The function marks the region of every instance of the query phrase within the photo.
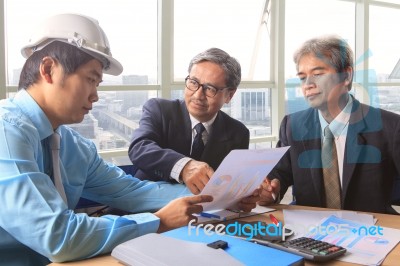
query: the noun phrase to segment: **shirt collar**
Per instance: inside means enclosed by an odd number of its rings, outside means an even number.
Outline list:
[[[29,117],[32,123],[37,129],[41,140],[42,140],[54,133],[53,129],[49,120],[46,115],[40,107],[32,97],[24,88],[17,92],[17,93],[13,99],[13,102],[20,107],[23,113],[28,117]]]
[[[210,134],[211,131],[211,127],[216,118],[217,114],[215,114],[213,118],[208,121],[202,123],[204,126],[208,134]],[[189,114],[190,115],[191,125],[192,130],[193,130],[195,126],[199,123],[201,123],[198,120],[191,115]]]
[[[344,109],[337,115],[333,121],[329,124],[326,121],[323,117],[320,111],[318,111],[322,134],[324,134],[324,131],[325,127],[329,125],[329,127],[331,131],[335,137],[339,137],[341,134],[345,132],[345,130],[344,130],[347,126],[349,122],[350,117],[353,103],[353,96],[349,95],[349,98],[347,103]]]

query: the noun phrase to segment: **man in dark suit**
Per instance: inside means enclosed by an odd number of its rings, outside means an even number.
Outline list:
[[[329,36],[309,40],[303,44],[294,56],[303,93],[311,108],[286,116],[281,123],[278,146],[290,146],[289,150],[269,175],[264,185],[265,189],[262,195],[263,205],[273,202],[271,192],[282,195],[286,193],[288,187],[293,185],[293,194],[296,204],[302,205],[384,213],[396,213],[391,206],[391,199],[394,180],[400,174],[400,115],[360,103],[350,93],[353,76],[353,55],[352,51],[346,42],[337,36]],[[337,158],[329,165],[324,164],[324,146],[328,139],[328,127],[333,135],[333,144],[330,151],[336,153],[328,156]],[[333,172],[337,173],[338,189],[335,193],[335,184],[327,182]],[[331,194],[337,194],[337,205],[331,205]],[[336,163],[336,172],[332,170]]]
[[[197,194],[201,191],[223,159],[232,149],[248,149],[249,143],[249,130],[241,123],[220,110],[224,104],[229,103],[234,95],[241,80],[241,68],[237,60],[218,48],[211,48],[197,55],[191,60],[188,70],[189,74],[185,80],[184,100],[149,99],[144,105],[139,128],[134,131],[132,143],[129,148],[129,156],[136,170],[135,176],[142,179],[161,180],[184,183],[188,186],[192,193]],[[197,127],[202,127],[200,134]],[[200,137],[195,140],[198,132]]]

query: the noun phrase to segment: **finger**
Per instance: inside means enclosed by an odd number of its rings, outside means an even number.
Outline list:
[[[267,196],[271,194],[271,190],[270,192],[269,190],[265,188],[266,189],[261,190],[260,195],[262,196],[260,197],[264,197]]]
[[[200,192],[196,194],[198,194],[202,191],[204,187],[203,183],[199,180],[198,179],[196,183],[193,184],[197,187],[195,188]]]
[[[268,189],[268,187],[269,187],[271,183],[269,179],[268,178],[267,176],[262,183],[261,185],[263,188],[264,189]]]
[[[274,192],[267,189],[263,189],[260,194],[260,201],[262,201],[268,203],[272,203],[274,200],[272,193],[274,193]]]
[[[194,195],[196,196],[191,196],[187,197],[188,199],[188,203],[191,204],[196,204],[206,202],[211,202],[213,199],[214,198],[210,195]]]
[[[270,183],[270,185],[274,188],[278,190],[280,189],[280,182],[279,180],[275,178],[276,179],[273,179]]]
[[[273,197],[275,196],[272,196],[273,192],[268,191],[264,191],[260,196],[261,200],[265,200],[266,199],[271,200],[275,199]]]
[[[269,185],[265,180],[264,181],[260,186],[261,192],[263,190],[267,190],[267,189]]]
[[[272,192],[273,190],[273,186],[271,184],[271,180],[267,178],[265,184],[266,182],[267,187],[267,191],[268,191]]]
[[[189,220],[187,222],[188,224],[191,220],[195,220],[195,223],[199,222],[198,221],[198,217],[193,215],[194,214],[190,214],[189,216]]]
[[[212,167],[208,166],[207,171],[207,175],[208,179],[210,179],[214,173],[214,171]]]
[[[203,211],[203,207],[200,205],[190,205],[187,209],[187,213],[190,217],[193,213],[201,213]]]
[[[190,191],[195,195],[199,194],[200,192],[200,191],[197,187],[197,186],[192,183],[187,184],[189,183],[186,184]]]
[[[199,186],[197,187],[201,187],[201,191],[203,189],[208,182],[209,180],[208,176],[204,174],[202,174],[199,178],[198,182]]]
[[[261,199],[260,195],[252,195],[250,196],[249,196],[245,198],[244,198],[239,202],[243,203],[247,204],[246,203],[252,204],[255,203]]]
[[[261,190],[259,188],[257,189],[253,192],[252,196],[258,196],[259,195]]]
[[[245,212],[249,212],[256,207],[256,203],[247,203],[239,202],[238,206],[240,210],[244,211]]]

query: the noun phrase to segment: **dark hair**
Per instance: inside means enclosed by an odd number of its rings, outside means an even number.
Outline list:
[[[238,61],[234,58],[224,51],[218,48],[212,48],[200,53],[194,57],[191,61],[189,65],[188,72],[190,72],[194,64],[197,64],[205,61],[209,61],[217,64],[224,70],[225,76],[225,82],[227,87],[231,89],[237,89],[241,81],[241,67]]]
[[[353,52],[349,45],[345,40],[340,37],[336,35],[328,35],[310,39],[303,43],[301,47],[295,52],[293,58],[296,65],[296,69],[298,70],[299,62],[302,57],[310,54],[314,55],[336,69],[337,73],[342,74],[344,79],[346,76],[346,70],[350,67],[353,71],[354,67],[354,59]],[[352,82],[350,82],[349,88],[350,90]],[[354,77],[352,75],[351,79]]]
[[[18,89],[26,89],[38,81],[39,75],[39,68],[43,58],[47,56],[51,57],[58,61],[62,67],[64,71],[64,75],[67,75],[73,73],[82,65],[95,58],[74,46],[63,42],[58,41],[54,41],[42,49],[34,52],[26,61],[21,71]]]

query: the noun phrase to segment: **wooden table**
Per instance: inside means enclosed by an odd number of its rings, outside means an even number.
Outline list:
[[[80,261],[64,263],[53,263],[49,265],[54,266],[101,266],[105,265],[110,266],[119,266],[123,265],[120,263],[110,255],[104,255],[89,259]],[[282,209],[293,209],[316,210],[325,210],[327,209],[309,207],[296,205],[283,205],[282,204],[269,206],[272,208],[276,209],[276,211],[254,216],[243,218],[240,220],[249,221],[255,221],[260,220],[265,221],[269,221],[269,214],[272,213],[279,221],[284,221]],[[376,225],[380,225],[386,227],[400,229],[400,215],[392,215],[373,213],[369,213],[374,215],[374,217],[378,219]],[[383,265],[400,265],[400,245],[398,244],[388,255],[382,264]],[[330,261],[328,265],[359,265],[335,260],[336,261]],[[322,265],[319,263],[314,263],[309,261],[305,261],[305,265]]]

